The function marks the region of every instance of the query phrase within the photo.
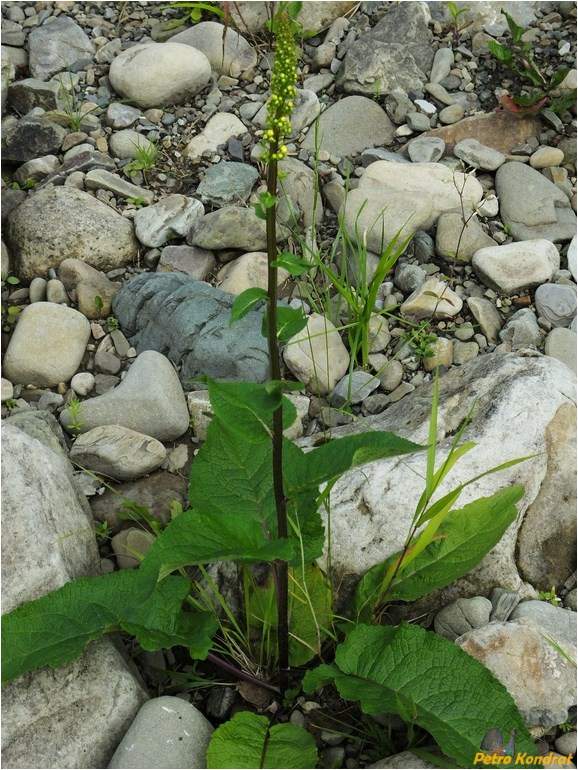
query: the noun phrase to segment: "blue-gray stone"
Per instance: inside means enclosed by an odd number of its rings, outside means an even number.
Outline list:
[[[258,171],[248,164],[223,161],[214,166],[209,167],[196,192],[204,201],[212,203],[217,206],[221,206],[246,202],[259,175]]]
[[[144,274],[124,285],[116,294],[113,303],[113,311],[125,335],[139,353],[145,350],[155,350],[167,356],[179,369],[180,382],[185,389],[190,389],[191,381],[200,375],[206,375],[219,380],[238,380],[265,382],[269,373],[269,362],[266,339],[261,335],[262,311],[255,309],[233,325],[229,325],[231,309],[235,297],[181,273]]]
[[[576,613],[569,610],[553,606],[547,602],[536,600],[521,602],[510,615],[510,621],[520,621],[524,619],[529,619],[539,624],[556,638],[562,637],[575,647],[577,642]]]

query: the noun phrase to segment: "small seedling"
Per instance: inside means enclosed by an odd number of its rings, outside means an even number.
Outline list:
[[[130,198],[126,198],[126,203],[134,206],[138,209],[142,208],[144,204],[144,199],[141,197],[128,197]]]
[[[10,398],[4,402],[6,407],[9,411],[13,410],[16,406],[16,402],[14,399]]]
[[[19,315],[22,311],[21,307],[14,305],[7,307],[6,308],[3,304],[2,309],[2,327],[3,331],[9,332],[15,324],[17,320]]]
[[[158,151],[157,142],[148,139],[146,144],[141,144],[138,142],[133,143],[135,150],[136,158],[124,167],[125,171],[132,177],[142,170],[144,180],[146,181],[146,172],[152,168],[156,162],[158,155]]]
[[[77,398],[73,398],[68,402],[67,409],[69,416],[69,423],[66,427],[73,433],[74,437],[78,436],[82,429],[81,413],[82,407],[81,403]]]
[[[61,76],[59,80],[61,87],[60,93],[63,104],[62,109],[51,114],[63,116],[66,118],[69,127],[72,132],[77,132],[81,130],[83,118],[98,108],[97,104],[89,109],[83,109],[75,93],[73,80],[71,72],[69,73],[69,89],[65,85]]]
[[[107,327],[109,332],[111,332],[119,328],[119,322],[117,318],[113,316],[110,316],[107,320]]]
[[[453,2],[448,2],[447,5],[453,20],[454,27],[453,31],[454,41],[457,45],[459,38],[460,34],[467,25],[460,27],[460,21],[459,17],[469,11],[469,8],[462,8],[458,9],[457,5]]]
[[[409,345],[420,360],[426,358],[432,357],[435,353],[434,346],[437,340],[437,336],[432,332],[428,330],[428,324],[424,322],[415,329],[404,332],[402,339],[406,340]]]
[[[98,295],[95,295],[94,300],[94,305],[98,311],[101,311],[104,305],[102,298]]]
[[[97,540],[102,541],[106,541],[110,539],[112,535],[112,531],[109,524],[105,521],[106,522],[95,522],[95,533]]]
[[[166,31],[182,26],[189,21],[194,25],[201,21],[203,11],[214,14],[221,18],[225,18],[225,11],[212,3],[196,2],[179,2],[168,4],[168,8],[187,9],[187,13],[182,17],[166,22],[162,27]]]
[[[557,595],[555,585],[548,591],[538,592],[538,599],[544,601],[548,602],[554,606],[558,606],[562,601]]]

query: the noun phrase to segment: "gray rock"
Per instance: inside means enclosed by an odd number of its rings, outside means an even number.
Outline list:
[[[338,86],[347,92],[374,95],[376,88],[379,94],[389,93],[393,87],[400,87],[406,91],[421,90],[426,79],[426,73],[430,70],[433,60],[430,34],[428,28],[428,15],[423,7],[415,4],[400,3],[389,7],[385,15],[371,31],[357,39],[349,49],[346,55],[337,79]]]
[[[400,753],[393,755],[372,764],[367,767],[372,768],[392,768],[412,770],[423,770],[431,768],[436,768],[437,766],[419,757],[410,751],[405,751]]]
[[[578,736],[576,731],[572,731],[567,733],[564,733],[555,740],[555,747],[560,754],[564,756],[575,755],[577,746],[577,738]]]
[[[62,15],[57,18],[52,18],[50,22],[37,27],[31,30],[28,38],[29,66],[32,76],[40,80],[47,80],[53,75],[69,68],[76,63],[91,60],[94,54],[94,46],[87,35],[71,17],[66,15]]]
[[[183,245],[181,246],[167,246],[163,248],[156,270],[158,272],[172,272],[176,271],[185,273],[195,280],[204,281],[216,266],[216,260],[212,251],[190,246]]]
[[[504,621],[508,620],[511,614],[520,601],[520,595],[518,591],[508,591],[501,588],[497,587],[492,590],[490,597],[493,608],[490,617],[490,621]]]
[[[282,178],[279,183],[279,199],[277,216],[282,223],[290,227],[300,224],[307,228],[311,227],[314,223],[319,226],[323,219],[323,207],[321,197],[318,191],[315,173],[310,167],[295,158],[285,158],[279,165]]]
[[[203,179],[197,188],[196,193],[202,199],[219,207],[231,204],[236,205],[245,203],[249,197],[253,187],[259,176],[258,171],[253,167],[247,164],[231,162],[220,162],[207,170]]]
[[[204,208],[201,202],[193,198],[178,194],[173,194],[163,198],[156,204],[137,210],[134,219],[136,236],[140,242],[149,247],[158,247],[165,243],[172,233],[185,237],[191,228],[203,217]]]
[[[510,616],[510,620],[524,624],[526,620],[539,625],[555,638],[563,638],[576,648],[577,642],[576,614],[560,607],[556,607],[544,601],[530,600],[519,603]]]
[[[113,61],[110,67],[109,76],[112,86],[116,92],[141,108],[161,108],[168,105],[178,104],[198,93],[210,80],[211,66],[206,56],[200,51],[188,45],[170,42],[160,44],[151,42],[132,47],[120,53]]]
[[[6,424],[12,424],[33,439],[37,440],[65,460],[68,456],[68,445],[63,431],[53,414],[44,410],[32,410],[14,414],[6,419]]]
[[[555,327],[567,327],[576,315],[577,299],[576,289],[575,285],[555,284],[543,284],[536,289],[535,297],[535,301],[537,313],[545,318]]]
[[[303,330],[287,341],[284,351],[284,362],[298,380],[304,383],[309,390],[317,395],[324,395],[331,391],[346,372],[349,364],[349,354],[333,324],[326,318],[316,313],[312,313],[308,318],[307,325]]]
[[[97,269],[105,271],[124,266],[137,256],[138,244],[133,234],[132,224],[112,209],[89,194],[68,186],[42,189],[30,196],[10,215],[8,225],[8,239],[16,261],[16,271],[21,279],[28,280],[47,273],[50,268],[56,268],[63,259],[70,258],[80,259]],[[42,232],[42,239],[38,239],[38,232]]]
[[[71,388],[78,396],[85,397],[94,389],[95,379],[93,374],[89,372],[80,372],[73,376],[70,383]]]
[[[155,149],[155,145],[142,134],[135,130],[129,128],[112,133],[109,142],[110,153],[115,157],[123,159],[129,158],[133,159],[137,158],[139,149],[148,154],[153,153]]]
[[[576,332],[570,329],[562,328],[555,328],[548,334],[546,338],[544,351],[546,355],[560,361],[564,364],[572,371],[576,374],[577,368],[577,358],[576,343],[577,337]]]
[[[440,281],[435,277],[430,277],[404,301],[400,308],[401,315],[410,316],[418,320],[426,318],[453,317],[461,311],[463,303],[460,297],[444,282]]]
[[[380,381],[376,376],[364,371],[356,370],[349,375],[345,375],[337,384],[328,396],[328,400],[331,405],[338,408],[347,404],[352,405],[360,403],[367,397],[380,385]]]
[[[9,343],[4,360],[4,375],[14,383],[33,384],[39,387],[50,387],[69,380],[76,371],[84,354],[90,334],[89,324],[85,317],[74,309],[48,302],[40,302],[27,306],[20,315],[18,323]]]
[[[347,14],[356,7],[356,3],[349,1],[337,1],[333,0],[329,2],[317,3],[305,3],[299,14],[299,22],[305,31],[312,32],[320,32],[327,28],[336,19]],[[238,2],[236,6],[231,8],[231,16],[237,28],[244,32],[253,32],[265,28],[269,18],[269,9],[253,2]]]
[[[380,368],[378,375],[382,389],[389,393],[395,391],[402,381],[403,375],[403,367],[401,363],[395,359],[391,359],[384,364],[386,365]]]
[[[2,153],[5,160],[10,162],[21,163],[32,160],[40,156],[53,155],[57,154],[60,150],[63,140],[66,135],[66,129],[43,117],[25,117],[6,126],[2,134]]]
[[[479,352],[479,347],[478,343],[474,341],[470,342],[463,342],[459,340],[454,340],[453,345],[453,363],[457,365],[461,365],[475,358]]]
[[[414,139],[408,143],[407,150],[409,156],[412,162],[419,162],[424,163],[437,162],[443,155],[445,148],[445,143],[440,137],[428,137],[424,136]]]
[[[576,232],[576,216],[570,207],[570,202],[564,192],[560,190],[539,171],[519,162],[509,162],[500,167],[495,175],[496,192],[500,201],[500,212],[502,221],[510,226],[510,231],[515,240],[524,241],[543,238],[552,241],[567,241],[572,239]]]
[[[575,235],[574,237],[569,245],[567,253],[567,261],[568,269],[576,282],[578,273],[577,262],[577,238]]]
[[[425,115],[421,113],[412,111],[407,114],[406,119],[408,125],[412,131],[420,132],[424,132],[428,131],[431,127],[429,118]]]
[[[64,101],[62,95],[63,88],[61,83],[55,80],[47,82],[34,78],[25,78],[25,79],[12,83],[8,86],[8,101],[15,108],[19,114],[24,115],[36,106],[48,111],[60,109],[64,106]]]
[[[137,568],[144,557],[153,544],[156,538],[152,533],[139,527],[131,527],[122,530],[112,538],[111,543],[119,569],[132,569]]]
[[[247,130],[244,124],[235,115],[228,113],[220,112],[211,117],[201,132],[190,141],[182,151],[185,156],[193,159],[198,158],[206,151],[216,151],[219,145],[227,143],[230,138],[243,135]]]
[[[111,312],[112,299],[119,286],[109,280],[103,272],[97,270],[79,259],[68,258],[62,261],[58,269],[58,277],[62,282],[69,293],[75,292],[79,311],[88,319],[93,320],[109,316]],[[96,297],[100,297],[102,304],[98,301]]]
[[[503,165],[507,157],[504,154],[490,147],[482,145],[478,140],[472,138],[462,140],[455,145],[453,153],[456,157],[461,159],[469,166],[476,168],[493,171]]]
[[[37,191],[45,187],[49,184],[60,185],[73,183],[68,178],[76,176],[75,182],[73,186],[83,189],[83,174],[95,168],[104,168],[112,171],[116,170],[116,163],[109,155],[97,151],[89,150],[83,151],[69,158],[62,163],[56,171],[37,184],[35,190]]]
[[[263,382],[267,379],[269,370],[266,340],[261,335],[262,312],[254,310],[233,325],[229,326],[230,312],[234,297],[179,273],[144,274],[125,284],[115,297],[113,311],[126,335],[138,351],[151,350],[163,351],[179,367],[181,382],[188,390],[192,379],[201,373],[219,379]]]
[[[485,625],[489,622],[492,605],[490,601],[484,597],[478,596],[469,599],[460,598],[445,607],[437,613],[434,619],[434,629],[437,634],[451,641],[473,629]]]
[[[117,387],[100,396],[82,402],[79,419],[82,433],[103,425],[120,425],[152,437],[162,441],[169,441],[180,437],[188,428],[188,411],[178,377],[169,360],[155,350],[146,350],[137,357],[124,378]],[[66,428],[71,419],[68,410],[64,410],[60,417],[61,424]]]
[[[237,295],[248,289],[257,287],[266,290],[268,283],[268,257],[266,252],[249,252],[225,264],[217,274],[217,287],[222,291],[230,294]],[[289,273],[283,269],[278,269],[277,278],[277,286],[280,287],[289,277]]]
[[[391,120],[397,125],[401,125],[405,123],[407,114],[414,109],[413,104],[404,89],[399,87],[395,87],[387,94],[384,101],[386,111]]]
[[[499,337],[499,333],[503,325],[503,321],[498,311],[493,303],[487,299],[476,297],[468,297],[466,301],[468,306],[480,328],[482,333],[491,344],[497,344]]]
[[[534,311],[528,308],[523,308],[512,315],[499,333],[500,341],[509,343],[513,351],[528,348],[533,348],[537,349],[540,345],[542,340],[542,335]]]
[[[318,124],[318,146],[320,150],[325,150],[331,154],[342,157],[361,152],[370,147],[390,144],[393,139],[395,127],[381,107],[372,100],[363,96],[348,96],[334,103],[321,114]],[[315,150],[315,133],[311,128],[301,146],[307,150]],[[359,122],[361,114],[364,120]]]
[[[423,366],[426,371],[433,371],[436,367],[441,366],[450,367],[454,360],[454,347],[451,340],[444,337],[438,337],[432,346],[433,355],[427,356],[423,359]]]
[[[203,21],[171,37],[171,43],[185,44],[203,53],[210,63],[211,69],[221,74],[237,78],[245,71],[255,67],[257,63],[257,53],[243,36],[230,27],[213,21]]]
[[[107,190],[113,193],[116,197],[139,199],[145,204],[152,204],[154,200],[154,194],[151,190],[132,184],[119,176],[103,169],[93,169],[86,174],[84,182],[86,190]]]
[[[418,265],[414,265],[410,263],[401,263],[396,266],[394,281],[396,286],[404,293],[409,294],[417,290],[422,286],[426,279],[427,275],[424,269]]]
[[[558,251],[552,242],[544,239],[536,239],[496,246],[482,248],[472,256],[472,265],[477,275],[484,284],[495,290],[509,295],[514,294],[529,288],[534,288],[545,282],[552,280],[560,265],[560,257]]]
[[[151,700],[141,708],[117,749],[108,766],[110,768],[156,768],[162,766],[168,768],[204,768],[206,764],[206,754],[209,742],[214,729],[208,720],[193,706],[180,698],[172,696],[162,696]]]
[[[188,233],[186,239],[188,244],[210,250],[216,250],[232,248],[247,251],[260,251],[266,248],[266,234],[265,223],[255,216],[255,212],[251,209],[235,206],[227,206],[196,219]],[[285,236],[285,230],[278,226],[277,241],[281,241]]]
[[[70,458],[79,465],[95,472],[119,480],[132,480],[145,475],[159,467],[166,458],[166,448],[157,440],[118,425],[107,425],[90,430],[77,438],[70,451]]]
[[[442,124],[447,125],[451,125],[460,121],[464,117],[465,111],[464,106],[456,103],[447,106],[439,112],[439,119]]]
[[[454,54],[452,48],[439,48],[435,53],[429,78],[431,83],[438,83],[448,76],[454,63]]]
[[[28,161],[20,166],[14,175],[14,180],[24,188],[29,180],[38,181],[53,173],[60,165],[60,162],[56,156],[52,155],[48,155]]]
[[[477,442],[476,452],[465,455],[452,471],[451,488],[480,473],[480,469],[488,469],[508,460],[538,452],[538,456],[501,473],[486,476],[464,490],[457,507],[462,507],[473,500],[490,495],[511,483],[525,485],[525,496],[519,504],[518,524],[510,527],[498,545],[467,575],[451,587],[430,595],[422,605],[425,611],[452,601],[456,595],[487,595],[497,584],[511,591],[523,586],[516,567],[516,544],[520,523],[529,507],[538,496],[551,467],[546,432],[561,406],[574,407],[575,376],[562,365],[544,358],[524,358],[511,354],[493,354],[479,357],[459,368],[450,370],[441,376],[438,421],[440,458],[445,456],[463,419],[475,401],[472,419],[464,435],[464,440]],[[336,483],[331,496],[332,526],[332,563],[337,585],[341,584],[343,601],[347,602],[347,585],[373,566],[402,548],[422,486],[414,482],[425,466],[424,454],[418,453],[403,458],[380,461],[346,474]],[[387,430],[422,444],[427,443],[432,387],[429,383],[421,386],[378,416],[368,417],[359,425],[333,431],[333,438],[370,429]],[[564,526],[566,487],[553,487],[548,508],[554,528]],[[570,573],[570,544],[562,555],[560,569]],[[534,547],[539,550],[540,544],[534,539]],[[528,408],[521,410],[520,404],[528,404]]]
[[[455,640],[462,649],[485,665],[512,695],[528,728],[539,728],[545,731],[565,721],[568,717],[568,710],[575,700],[574,693],[575,669],[570,662],[559,653],[545,637],[550,637],[572,658],[576,658],[576,648],[571,645],[560,635],[553,636],[549,629],[538,623],[523,625],[519,622],[492,623],[469,632]]]
[[[105,121],[107,125],[116,130],[126,129],[133,125],[137,121],[141,114],[141,110],[119,102],[111,102],[106,109]]]
[[[464,220],[461,214],[457,212],[449,212],[441,215],[438,220],[435,245],[437,255],[446,259],[470,262],[474,253],[485,247],[495,247],[495,241],[485,233],[475,216],[470,218],[464,226]]]

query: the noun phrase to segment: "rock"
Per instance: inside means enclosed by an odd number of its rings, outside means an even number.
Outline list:
[[[354,154],[373,146],[388,145],[393,139],[395,127],[381,107],[372,100],[363,96],[348,96],[329,106],[321,115],[318,122],[318,149],[327,151],[331,154],[342,157]],[[315,133],[311,128],[301,146],[306,150],[313,151],[316,145]],[[359,115],[363,115],[363,122],[359,121]]]
[[[406,751],[392,755],[384,759],[367,766],[370,768],[396,768],[400,769],[405,768],[408,770],[419,770],[432,768],[436,768],[437,766],[419,757],[411,751]]]
[[[384,366],[380,368],[378,375],[382,389],[389,393],[395,391],[402,381],[403,375],[403,367],[401,363],[394,359],[385,362]]]
[[[475,216],[471,217],[464,226],[464,220],[461,214],[457,212],[450,212],[441,215],[438,220],[436,234],[436,254],[447,259],[470,262],[474,253],[485,247],[495,247],[495,241],[485,233]]]
[[[449,75],[454,63],[454,54],[452,48],[440,48],[435,52],[429,79],[431,83],[438,83]]]
[[[467,165],[476,168],[493,171],[503,165],[506,159],[504,154],[490,147],[485,146],[475,139],[465,139],[454,146],[453,154],[458,158],[462,159]]]
[[[337,408],[347,405],[354,405],[362,402],[380,385],[380,381],[376,376],[361,370],[355,370],[341,379],[329,394],[328,400],[331,405]]]
[[[454,347],[450,339],[442,337],[438,337],[432,347],[433,351],[433,355],[424,357],[423,362],[424,369],[427,371],[433,371],[436,367],[441,366],[450,367],[454,360]]]
[[[418,320],[425,318],[453,317],[461,311],[463,304],[461,299],[448,285],[434,277],[430,277],[404,301],[400,308],[401,315],[411,316]]]
[[[5,354],[4,363],[4,375],[14,383],[31,384],[41,387],[50,387],[69,380],[77,370],[83,357],[90,334],[90,325],[81,313],[68,307],[47,302],[37,302],[23,309]]]
[[[570,370],[576,373],[577,369],[577,358],[576,343],[577,339],[576,332],[570,329],[564,328],[555,328],[547,335],[545,343],[545,352],[547,356],[557,359],[567,366]]]
[[[525,496],[518,505],[518,522],[508,530],[500,542],[469,574],[447,589],[429,595],[423,604],[424,611],[447,604],[458,596],[487,595],[497,584],[510,591],[523,587],[515,562],[518,530],[525,513],[538,496],[549,471],[549,453],[546,431],[562,405],[574,406],[575,377],[564,366],[544,358],[524,358],[511,354],[492,354],[479,357],[459,368],[441,374],[438,419],[439,457],[445,457],[457,430],[475,401],[472,417],[463,439],[477,443],[476,451],[465,455],[452,471],[451,483],[440,491],[441,495],[485,470],[509,460],[539,452],[537,456],[497,475],[489,475],[464,490],[458,504],[460,508],[473,500],[490,495],[512,483],[525,485]],[[422,486],[413,482],[425,467],[425,455],[418,453],[398,459],[383,460],[347,473],[336,484],[331,494],[332,564],[337,585],[342,585],[340,598],[347,603],[348,589],[368,569],[402,548]],[[422,444],[427,443],[432,387],[429,383],[419,387],[379,415],[366,418],[362,424],[333,430],[333,438],[365,430],[387,430]],[[553,531],[564,526],[557,512],[567,510],[563,501],[566,491],[553,486],[549,508]],[[571,572],[570,563],[562,563],[563,553],[558,569]],[[302,443],[309,446],[313,439],[304,439]]]
[[[453,363],[459,366],[475,358],[479,352],[479,347],[478,343],[474,341],[470,342],[463,342],[458,340],[454,340],[453,345]]]
[[[280,222],[288,226],[294,226],[298,223],[308,228],[315,224],[320,225],[323,219],[323,208],[321,198],[317,189],[315,172],[304,163],[295,158],[286,158],[279,165],[282,178],[279,183],[279,199],[277,215]]]
[[[127,529],[123,529],[111,539],[111,543],[117,562],[119,569],[132,569],[137,568],[142,560],[153,544],[156,538],[152,533],[138,527],[130,527]]]
[[[498,246],[494,246],[480,249],[472,256],[472,265],[479,279],[487,286],[504,294],[511,295],[536,286],[551,280],[560,266],[560,257],[557,249],[551,241],[543,239],[535,239]]]
[[[117,131],[128,128],[136,123],[141,114],[141,110],[119,102],[111,102],[107,108],[105,118],[106,125]],[[111,138],[116,135],[114,133]]]
[[[450,155],[453,151],[456,144],[466,139],[471,138],[475,139],[485,146],[506,154],[510,153],[512,148],[519,144],[525,143],[527,139],[538,135],[542,129],[540,119],[536,117],[527,117],[519,118],[506,111],[499,111],[484,114],[480,114],[460,120],[452,125],[448,125],[428,132],[427,136],[434,136],[443,139],[446,145],[445,155]],[[440,121],[444,111],[440,112]]]
[[[206,151],[216,151],[219,145],[226,144],[230,138],[243,135],[247,130],[244,124],[236,116],[229,113],[220,112],[211,117],[201,132],[190,141],[183,150],[183,155],[192,159],[198,158]]]
[[[232,248],[247,251],[261,251],[267,247],[265,223],[256,217],[255,212],[251,209],[238,206],[227,206],[207,214],[195,220],[187,236],[187,243],[204,249],[215,250]],[[283,228],[277,227],[277,242],[283,240],[285,232]]]
[[[109,155],[96,151],[86,149],[71,157],[64,161],[55,172],[44,179],[41,183],[37,184],[35,190],[37,191],[44,188],[49,184],[60,185],[70,185],[83,191],[83,176],[79,176],[95,168],[104,168],[112,171],[116,171],[116,163]]]
[[[216,266],[216,261],[212,251],[190,246],[183,245],[181,246],[167,246],[163,248],[156,270],[158,272],[170,272],[177,271],[185,273],[195,280],[204,281]]]
[[[95,383],[95,379],[93,374],[89,372],[81,372],[83,373],[78,373],[72,377],[70,384],[71,389],[79,396],[84,397],[88,395],[93,390]]]
[[[509,162],[499,168],[495,177],[496,192],[500,202],[500,212],[502,221],[510,226],[510,231],[515,240],[522,241],[537,239],[545,239],[556,242],[571,240],[576,234],[576,216],[570,207],[570,202],[564,192],[560,190],[540,172],[521,163]]]
[[[249,252],[237,258],[223,266],[217,275],[217,288],[230,294],[237,295],[250,288],[258,287],[266,290],[268,281],[268,258],[266,252]],[[277,285],[281,286],[289,277],[289,273],[283,269],[278,269]]]
[[[24,602],[35,599],[73,579],[99,573],[98,556],[89,508],[73,478],[71,465],[62,454],[60,447],[55,451],[36,438],[32,438],[14,424],[5,424],[2,434],[4,465],[2,477],[2,491],[4,502],[4,532],[2,546],[2,583],[3,611],[7,612]]]
[[[63,284],[57,279],[51,279],[47,281],[46,288],[46,297],[47,301],[52,303],[69,305],[69,299]]]
[[[94,54],[94,46],[87,35],[71,17],[66,15],[62,15],[57,18],[52,18],[50,22],[32,29],[28,37],[29,67],[32,77],[41,80],[47,80],[53,75],[67,69],[79,62],[91,61]]]
[[[541,345],[542,339],[542,334],[538,325],[535,314],[530,308],[523,308],[512,315],[499,333],[499,337],[501,341],[509,344],[510,349],[514,351],[522,349],[531,348],[537,349]]]
[[[428,14],[423,6],[402,3],[390,6],[382,19],[367,33],[358,38],[348,50],[337,78],[337,86],[346,92],[360,93],[373,96],[377,87],[379,94],[388,93],[395,86],[407,91],[420,91],[433,62],[433,54],[431,46],[431,38],[428,28]]]
[[[165,243],[172,233],[185,237],[191,228],[203,217],[204,207],[200,201],[183,195],[173,194],[163,198],[156,204],[137,210],[134,218],[136,238],[147,247],[158,247]]]
[[[479,325],[482,333],[491,344],[497,344],[499,338],[498,336],[503,324],[502,318],[493,303],[486,299],[475,297],[468,297],[466,301],[469,308],[476,321]]]
[[[471,630],[485,625],[489,622],[492,605],[490,601],[484,597],[478,596],[468,599],[460,598],[445,607],[437,613],[434,619],[434,629],[437,634],[451,641]]]
[[[254,68],[257,64],[257,54],[245,38],[229,26],[211,21],[204,21],[179,33],[171,38],[171,43],[185,44],[203,53],[209,61],[211,68],[221,74],[237,78],[247,70]]]
[[[577,643],[576,614],[543,601],[531,600],[519,603],[510,616],[510,620],[519,622],[523,625],[527,619],[540,625],[551,635],[556,638],[562,638],[575,647]]]
[[[159,467],[166,458],[166,450],[160,442],[119,425],[108,425],[95,428],[78,437],[70,450],[70,458],[79,465],[95,472],[119,480],[131,480],[147,474]]]
[[[246,202],[250,195],[253,187],[259,176],[257,170],[248,164],[223,161],[208,168],[203,179],[197,188],[196,193],[201,199],[218,207]]]
[[[346,372],[349,364],[349,354],[333,324],[326,318],[316,313],[312,313],[308,318],[307,326],[303,330],[287,341],[284,351],[284,361],[294,376],[316,395],[321,395],[329,393]]]
[[[555,742],[555,746],[558,752],[564,756],[575,755],[576,753],[577,739],[578,735],[575,730],[571,732],[564,733],[557,738]]]
[[[427,274],[421,266],[408,263],[398,263],[395,270],[394,279],[394,283],[403,293],[410,294],[420,288],[427,278]]]
[[[1,114],[4,115],[8,94],[9,87],[15,76],[15,66],[6,47],[2,45],[1,52],[1,65],[0,69],[1,75]]]
[[[141,708],[118,747],[108,766],[110,768],[175,767],[202,768],[206,766],[206,754],[209,742],[214,729],[210,723],[193,705],[175,696],[164,696],[151,699]]]
[[[464,107],[461,104],[457,103],[455,104],[449,105],[440,110],[439,115],[439,120],[442,124],[450,126],[451,125],[456,124],[461,121],[465,113]],[[444,149],[445,147],[445,142],[444,138],[437,135],[432,135],[430,131],[424,138],[440,138],[444,143]]]
[[[563,165],[564,155],[563,151],[557,148],[542,146],[537,149],[531,156],[529,162],[531,167],[535,169],[541,169]]]
[[[157,108],[181,103],[200,92],[210,80],[211,66],[206,56],[191,46],[180,43],[168,42],[160,44],[151,42],[134,46],[122,52],[112,61],[109,72],[110,81],[115,91],[135,105],[142,108],[153,107]]]
[[[305,3],[298,14],[298,20],[305,32],[319,32],[328,27],[336,19],[347,14],[357,6],[356,2],[342,2],[331,1],[320,3]],[[235,27],[243,32],[254,32],[265,27],[269,18],[270,11],[265,7],[250,1],[242,2],[231,8],[231,17],[234,21]],[[277,10],[279,3],[275,3],[272,9]]]
[[[528,728],[539,728],[544,731],[564,722],[568,716],[568,708],[573,705],[575,672],[570,662],[555,649],[545,637],[552,637],[549,629],[537,623],[523,625],[519,622],[493,623],[473,630],[458,638],[456,642],[462,649],[485,665],[510,692]],[[559,634],[552,639],[575,659],[576,651]]]
[[[178,367],[182,384],[188,390],[192,379],[202,374],[218,379],[263,382],[269,377],[269,363],[266,340],[261,335],[262,312],[253,310],[231,327],[229,321],[234,297],[179,273],[142,274],[124,285],[114,298],[113,311],[126,335],[138,351],[151,350],[164,351]]]
[[[443,155],[445,144],[442,140],[436,137],[427,137],[421,136],[409,142],[407,149],[408,154],[413,163],[430,163],[438,161]]]
[[[117,387],[100,396],[82,402],[80,414],[81,434],[103,425],[120,425],[152,437],[162,441],[169,441],[180,437],[188,429],[188,412],[178,377],[169,360],[155,350],[145,350],[134,361],[125,377]],[[70,413],[65,409],[60,416],[60,423],[66,427],[70,422]]]
[[[14,389],[13,385],[10,381],[3,377],[1,379],[1,399],[2,403],[12,399],[14,394]]]
[[[25,117],[6,126],[2,133],[2,153],[5,161],[16,163],[22,163],[33,160],[40,156],[55,155],[59,152],[67,131],[55,123],[43,117]]]
[[[10,214],[8,225],[8,239],[16,261],[16,272],[22,280],[28,281],[37,276],[47,273],[50,268],[56,268],[63,259],[70,258],[80,259],[97,269],[105,271],[124,266],[137,256],[138,244],[133,234],[132,224],[112,209],[89,194],[68,186],[41,189],[30,196]],[[38,232],[42,232],[42,239],[38,239]]]
[[[3,687],[3,711],[6,721],[3,731],[3,763],[8,767],[106,767],[115,747],[148,695],[142,683],[128,667],[123,656],[109,639],[102,639],[91,643],[84,654],[75,661],[55,669],[47,667],[13,681]]]
[[[194,436],[200,441],[205,441],[208,427],[211,421],[212,415],[209,392],[205,390],[194,391],[187,394],[187,402],[191,419],[191,425]]]
[[[508,591],[499,587],[497,587],[492,590],[490,597],[493,608],[490,618],[491,621],[504,621],[508,620],[512,612],[520,601],[520,595],[518,591]]]
[[[14,175],[14,180],[24,188],[29,181],[39,181],[56,170],[60,166],[60,162],[56,156],[52,155],[48,155],[28,161],[20,166]]]
[[[128,158],[133,159],[137,158],[139,150],[150,155],[155,152],[155,144],[149,140],[141,133],[132,129],[128,128],[113,133],[110,137],[109,142],[109,148],[111,155],[117,158],[124,159]]]
[[[548,320],[554,327],[567,327],[576,315],[577,300],[576,289],[575,285],[555,284],[542,284],[537,289],[535,295],[535,301],[537,313]]]

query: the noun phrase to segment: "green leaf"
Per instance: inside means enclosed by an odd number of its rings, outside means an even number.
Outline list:
[[[276,314],[277,320],[277,336],[280,341],[285,341],[297,334],[307,325],[307,319],[303,313],[302,309],[289,307],[285,305],[278,305]],[[268,314],[265,314],[263,319],[262,332],[263,336],[268,337]]]
[[[512,51],[505,46],[493,40],[488,40],[487,44],[490,51],[499,61],[506,62],[510,62],[513,57]]]
[[[314,267],[313,263],[306,259],[301,258],[291,252],[284,252],[279,254],[276,260],[271,263],[274,266],[284,269],[294,276],[299,276]]]
[[[290,723],[278,724],[271,727],[269,721],[266,717],[247,712],[237,713],[230,721],[223,724],[213,733],[207,752],[207,768],[315,768],[318,758],[314,739],[306,730]]]
[[[287,495],[291,496],[301,491],[318,488],[320,484],[336,479],[351,468],[365,463],[392,456],[401,455],[422,450],[426,448],[388,432],[378,431],[369,431],[336,439],[299,456],[295,455],[290,466],[286,468]]]
[[[340,671],[333,677],[342,699],[360,701],[361,708],[366,714],[395,713],[414,706],[414,722],[430,733],[444,753],[466,768],[474,767],[473,760],[487,731],[496,725],[505,731],[517,728],[516,750],[535,756],[535,746],[511,696],[503,685],[480,663],[452,642],[414,625],[405,623],[398,628],[389,627],[357,626],[337,649],[334,666]],[[314,670],[306,674],[303,684],[305,692],[311,692],[327,680],[328,673],[326,665],[317,676]]]
[[[507,23],[514,42],[518,43],[521,39],[525,29],[517,24],[510,14],[502,10],[502,12],[506,18]]]
[[[552,77],[550,83],[550,87],[551,89],[555,88],[561,84],[569,73],[569,68],[565,67],[566,68],[561,68],[556,71]]]
[[[4,615],[2,619],[3,670],[2,675],[4,682],[45,665],[58,666],[73,660],[83,652],[89,642],[99,638],[106,633],[123,630],[136,636],[143,649],[150,651],[175,645],[186,646],[193,658],[205,658],[212,644],[211,639],[217,628],[216,618],[210,613],[183,612],[182,604],[190,588],[190,582],[185,578],[176,576],[159,583],[144,601],[140,589],[140,577],[137,570],[124,570],[114,573],[73,581],[39,599],[27,603]]]
[[[231,311],[230,326],[235,322],[239,320],[263,301],[267,301],[268,295],[266,290],[258,287],[254,287],[246,290],[237,296],[233,303]]]
[[[500,490],[491,496],[479,499],[458,510],[451,511],[438,531],[438,539],[433,540],[419,556],[398,573],[387,595],[388,601],[412,601],[448,585],[469,572],[499,541],[508,527],[514,520],[517,514],[516,504],[524,494],[523,487],[515,486]],[[384,579],[391,564],[400,557],[400,552],[393,555],[386,561],[373,567],[363,576],[356,589],[354,605],[358,613],[368,606],[376,606]],[[418,535],[411,543],[416,542]]]
[[[268,391],[266,384],[261,384],[246,382],[217,382],[207,378],[207,383],[212,409],[215,415],[228,430],[242,437],[248,442],[270,442],[272,431],[272,416],[274,411],[283,405],[283,398],[281,393]],[[291,403],[286,410],[284,427],[288,427],[294,422],[296,415],[293,405]]]

